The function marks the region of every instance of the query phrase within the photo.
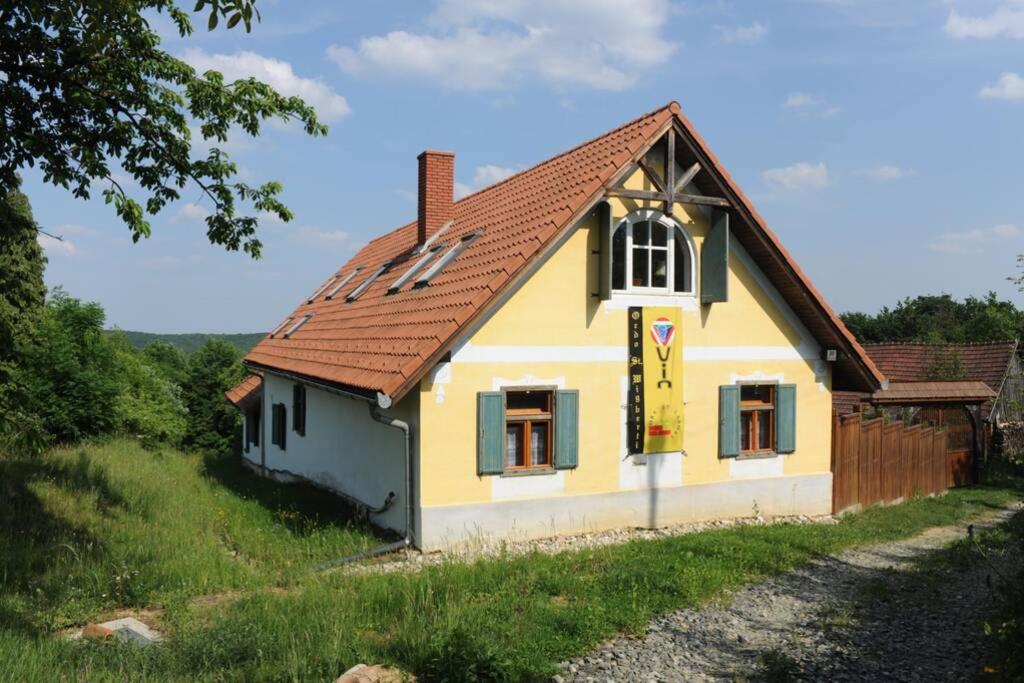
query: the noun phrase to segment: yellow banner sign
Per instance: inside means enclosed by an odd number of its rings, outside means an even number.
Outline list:
[[[682,346],[681,318],[679,309],[667,307],[634,307],[629,309],[629,417],[629,453],[653,453],[681,451],[683,447]]]

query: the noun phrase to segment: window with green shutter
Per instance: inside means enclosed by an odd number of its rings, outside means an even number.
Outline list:
[[[292,408],[293,414],[293,430],[301,436],[305,436],[306,420],[306,386],[297,383],[293,385],[293,404]]]
[[[560,390],[555,393],[554,420],[554,456],[556,469],[570,469],[578,466],[579,416],[579,395],[578,390]]]
[[[286,450],[287,416],[287,410],[285,404],[281,403],[275,403],[272,409],[272,443],[277,446],[282,450]]]
[[[719,456],[724,457],[737,457],[740,452],[740,387],[736,385],[724,385],[720,387],[719,408]]]
[[[577,390],[560,390],[541,388],[517,388],[499,392],[478,392],[478,474],[529,473],[575,468],[578,464],[579,400]]]
[[[711,216],[711,227],[701,247],[701,304],[707,304],[728,301],[729,243],[729,215],[726,210],[713,208]]]
[[[776,449],[777,453],[791,453],[795,452],[796,426],[796,386],[792,384],[780,384],[778,388],[776,415],[776,435],[777,442]]]
[[[495,474],[501,474],[503,469],[505,438],[505,413],[503,392],[478,392],[478,474],[482,475]]]

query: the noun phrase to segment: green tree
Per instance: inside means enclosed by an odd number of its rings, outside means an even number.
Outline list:
[[[103,330],[105,314],[100,304],[83,302],[70,296],[58,288],[50,295],[33,342],[22,352],[21,361],[15,373],[17,382],[24,388],[23,412],[33,420],[33,424],[17,426],[28,441],[24,445],[38,448],[54,442],[63,443],[76,441],[84,437],[109,433],[116,427],[115,404],[120,391],[114,350]]]
[[[227,83],[216,70],[201,74],[164,50],[151,22],[158,15],[166,15],[182,38],[194,32],[190,17],[172,0],[24,0],[0,3],[0,179],[0,190],[16,187],[18,169],[38,164],[46,181],[71,191],[77,197],[88,198],[97,184],[136,239],[151,235],[149,220],[188,187],[195,187],[213,206],[206,220],[209,241],[259,257],[262,244],[256,236],[257,218],[240,211],[269,212],[286,221],[293,215],[278,197],[283,186],[273,181],[256,186],[237,180],[237,167],[220,147],[232,126],[256,136],[267,118],[298,121],[309,135],[327,134],[312,108],[296,97],[285,97],[253,77]],[[212,31],[223,17],[229,29],[241,23],[249,30],[253,18],[259,19],[254,0],[199,0],[194,11],[209,10],[208,29]],[[189,127],[194,121],[210,146],[204,157],[195,153]],[[139,188],[139,200],[130,196],[117,174],[118,167],[132,177]]]
[[[26,428],[29,434],[38,433],[38,428],[31,416],[25,412],[24,388],[18,381],[17,372],[23,351],[29,347],[43,312],[46,292],[43,277],[46,259],[37,241],[37,229],[27,197],[14,187],[0,195],[0,441],[8,442]]]
[[[862,342],[923,342],[936,344],[982,342],[1021,338],[1024,333],[1024,313],[1011,302],[999,300],[994,291],[981,298],[968,297],[961,302],[946,294],[903,299],[893,308],[884,307],[875,315],[858,312],[844,313],[841,317],[853,334]]]
[[[146,345],[142,352],[149,364],[159,371],[164,378],[179,385],[183,385],[187,378],[187,356],[179,349],[167,341],[156,340]],[[128,342],[128,336],[124,337]]]
[[[224,392],[237,384],[244,376],[240,353],[228,342],[211,338],[189,357],[187,379],[182,388],[188,415],[188,424],[184,443],[192,448],[225,452],[237,447],[240,439],[241,418],[238,412],[225,398]]]
[[[123,333],[106,336],[114,351],[114,363],[118,386],[118,392],[114,407],[115,413],[114,431],[138,437],[146,447],[164,443],[174,446],[180,445],[187,427],[186,419],[187,411],[185,407],[180,386],[165,375],[163,370],[153,363],[148,355],[134,348]]]

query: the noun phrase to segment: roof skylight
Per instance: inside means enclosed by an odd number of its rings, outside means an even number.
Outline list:
[[[309,297],[307,301],[307,304],[311,303],[321,294],[329,288],[332,284],[338,280],[339,275],[335,274]]]
[[[354,290],[346,296],[346,301],[351,302],[355,300],[366,291],[372,283],[388,270],[392,262],[388,261],[381,266]]]
[[[425,286],[440,272],[459,255],[469,247],[471,243],[479,237],[481,233],[471,233],[462,237],[460,241],[452,247],[439,259],[421,276],[414,282],[414,287],[420,287]]]
[[[295,317],[289,317],[283,321],[270,332],[269,335],[272,338],[283,328],[291,322]]]
[[[396,292],[413,278],[445,245],[437,245],[432,247],[425,253],[397,280],[389,287],[388,293],[392,294]]]
[[[284,334],[284,338],[289,338],[297,331],[303,326],[314,316],[313,312],[308,313],[299,320],[292,325]]]
[[[361,271],[363,267],[357,267],[346,276],[342,277],[340,281],[329,291],[325,297],[325,301],[333,299],[342,288],[351,281],[351,279]]]

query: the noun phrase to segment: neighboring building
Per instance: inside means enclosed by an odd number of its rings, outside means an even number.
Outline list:
[[[864,349],[881,372],[893,384],[901,383],[967,381],[984,382],[997,396],[981,406],[980,415],[983,421],[996,425],[1006,422],[1017,422],[1024,419],[1024,374],[1016,340],[982,343],[937,345],[921,343],[864,344]]]
[[[419,219],[372,241],[334,273],[244,359],[255,375],[228,395],[246,414],[245,460],[269,475],[300,476],[366,504],[379,525],[409,532],[419,548],[435,549],[483,535],[527,537],[763,514],[828,514],[831,510],[830,448],[833,388],[873,393],[885,383],[881,375],[673,103],[454,203],[454,156],[427,151],[419,157]]]

